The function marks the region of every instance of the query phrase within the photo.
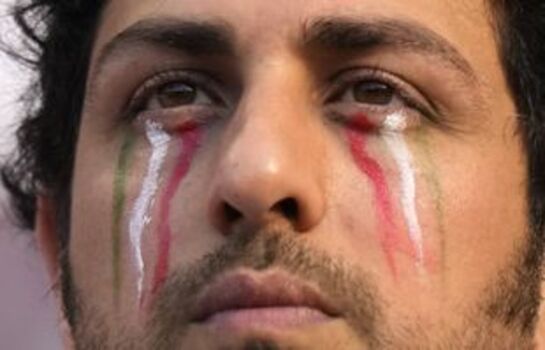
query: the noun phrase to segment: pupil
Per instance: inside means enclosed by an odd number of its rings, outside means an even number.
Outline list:
[[[361,103],[377,105],[387,105],[392,102],[394,96],[394,92],[392,88],[384,84],[376,82],[361,82],[354,87],[354,98],[357,102]]]
[[[173,83],[165,86],[159,91],[158,98],[160,104],[162,108],[170,108],[190,104],[194,102],[196,98],[197,92],[195,88],[187,84],[181,83]]]

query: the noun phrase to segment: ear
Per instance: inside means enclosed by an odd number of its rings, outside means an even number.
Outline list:
[[[50,198],[41,195],[37,200],[36,224],[35,231],[38,246],[46,265],[47,271],[52,282],[56,284],[60,270],[59,258],[60,248],[57,232],[56,221],[55,217],[56,213],[56,206]]]

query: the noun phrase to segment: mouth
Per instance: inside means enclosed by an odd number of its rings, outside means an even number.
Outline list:
[[[195,316],[192,322],[215,329],[232,331],[254,329],[268,329],[291,328],[321,324],[332,321],[339,317],[339,313],[330,301],[325,298],[315,287],[289,274],[282,272],[259,273],[249,270],[226,274],[213,282],[204,292],[197,304]]]

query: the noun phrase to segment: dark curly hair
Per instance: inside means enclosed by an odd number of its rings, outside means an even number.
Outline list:
[[[96,29],[106,0],[28,0],[13,8],[13,16],[25,39],[26,51],[11,50],[10,54],[31,67],[35,72],[36,80],[25,95],[28,108],[17,134],[18,142],[17,154],[2,168],[2,179],[11,196],[13,206],[22,226],[33,229],[37,195],[50,196],[59,207],[57,215],[61,245],[65,247],[69,237],[68,231],[71,181],[87,72]],[[529,216],[534,247],[542,251],[545,220],[545,69],[545,3],[541,0],[489,0],[493,23],[497,33],[498,50],[512,95],[520,117],[520,128],[528,159],[528,186]]]
[[[17,133],[18,149],[11,159],[2,169],[2,181],[11,195],[12,206],[19,223],[25,228],[34,229],[37,195],[46,195],[53,199],[58,206],[57,220],[63,229],[59,230],[62,246],[66,245],[68,238],[68,220],[72,171],[84,94],[86,77],[95,33],[105,1],[97,0],[30,0],[13,8],[13,18],[23,37],[23,49],[8,48],[6,52],[17,60],[30,67],[35,73],[34,79],[21,99],[24,104],[26,112]]]

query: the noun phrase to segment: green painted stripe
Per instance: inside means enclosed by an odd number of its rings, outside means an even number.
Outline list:
[[[112,235],[112,257],[113,279],[113,291],[114,303],[118,306],[122,279],[121,272],[121,251],[123,219],[126,197],[126,184],[131,155],[134,147],[135,138],[132,132],[127,132],[124,138],[119,155],[117,167],[114,178],[113,189],[113,212]]]
[[[422,156],[420,160],[424,169],[424,176],[429,188],[432,199],[434,203],[440,240],[440,251],[441,257],[440,261],[441,271],[444,272],[446,267],[447,239],[445,232],[444,219],[443,196],[443,192],[440,179],[437,172],[437,167],[434,161],[433,147],[430,142],[428,132],[424,128],[415,133],[414,139],[418,145],[421,156]]]

